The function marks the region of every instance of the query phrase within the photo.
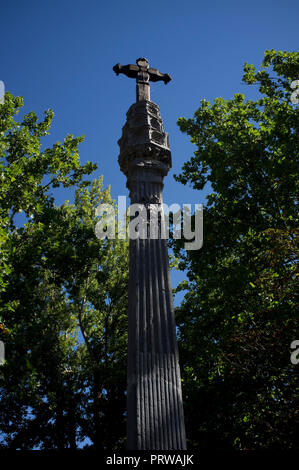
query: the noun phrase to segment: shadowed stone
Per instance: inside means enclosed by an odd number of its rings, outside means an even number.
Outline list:
[[[118,63],[112,68],[118,76],[120,73],[124,74],[130,78],[136,78],[136,101],[142,101],[146,100],[150,101],[150,88],[149,81],[163,81],[166,85],[171,79],[170,75],[161,73],[158,69],[150,68],[148,62],[146,58],[139,58],[136,62],[137,65],[131,64],[123,66]]]
[[[164,220],[162,216],[158,229],[158,239],[149,239],[149,226],[146,239],[130,240],[129,293],[128,364],[127,417],[127,447],[131,450],[186,450],[186,442],[176,330],[168,258],[167,241],[161,238]],[[144,204],[149,212],[149,204],[159,204],[162,212],[162,199],[163,181],[171,166],[171,155],[167,133],[165,133],[158,105],[143,97],[149,97],[149,84],[145,81],[148,86],[143,93],[138,87],[139,73],[147,73],[151,81],[164,80],[166,84],[170,79],[169,75],[148,68],[148,62],[140,58],[136,65],[120,66],[119,64],[113,68],[116,73],[124,73],[128,76],[137,79],[137,102],[131,106],[127,113],[127,119],[119,141],[120,151],[118,160],[121,170],[126,176],[131,202]]]

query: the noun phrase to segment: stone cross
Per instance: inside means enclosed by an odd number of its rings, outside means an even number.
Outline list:
[[[148,82],[162,80],[167,83],[171,80],[170,76],[148,67],[147,59],[137,59],[137,65],[122,66],[118,64],[113,69],[117,74],[122,73],[137,80],[137,102],[132,105],[127,113],[127,119],[122,131],[122,136],[119,141],[120,151],[118,159],[121,170],[127,177],[127,186],[130,192],[131,204],[141,205],[146,208],[145,220],[149,220],[150,212],[152,208],[161,214],[157,237],[152,237],[150,227],[146,228],[146,236],[130,237],[129,270],[128,345],[127,398],[127,446],[129,450],[186,450],[186,442],[178,351],[168,256],[167,241],[162,235],[164,231],[163,201],[162,197],[163,181],[171,166],[171,153],[169,148],[168,135],[165,131],[158,105],[150,101]]]
[[[136,62],[137,65],[133,64],[125,65],[116,64],[113,69],[118,76],[121,72],[130,78],[136,78],[136,100],[137,102],[146,100],[150,102],[150,88],[149,81],[155,82],[158,81],[163,81],[166,85],[171,79],[170,75],[161,73],[160,71],[154,68],[149,68],[149,64],[147,58],[139,58]]]

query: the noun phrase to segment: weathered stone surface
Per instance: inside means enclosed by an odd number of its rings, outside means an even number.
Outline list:
[[[120,148],[120,152],[118,160],[121,169],[128,178],[128,188],[131,189],[131,182],[142,177],[148,180],[151,176],[158,175],[165,176],[171,167],[171,153],[169,147],[169,142],[168,135],[164,130],[163,124],[160,113],[159,106],[154,103],[145,101],[133,104],[127,112],[127,120],[123,130],[121,139],[118,141]]]
[[[130,240],[129,312],[128,353],[127,434],[129,449],[154,450],[186,449],[185,430],[175,322],[168,261],[168,253],[166,240],[160,238],[163,227],[160,225],[159,239]],[[158,106],[152,102],[140,101],[130,107],[119,144],[120,148],[119,161],[121,169],[127,177],[127,185],[130,191],[131,203],[142,203],[147,207],[152,203],[162,205],[163,180],[171,165],[171,156],[167,134],[164,129]]]
[[[114,72],[118,75],[121,73],[124,74],[130,78],[136,78],[136,100],[137,102],[146,100],[150,102],[150,88],[149,81],[163,81],[166,85],[171,79],[170,75],[161,73],[160,71],[154,68],[149,68],[148,60],[145,58],[139,58],[136,62],[137,65],[133,64],[130,64],[123,66],[118,63],[113,68]]]
[[[146,224],[147,237],[130,240],[129,292],[128,365],[127,415],[127,447],[132,450],[186,450],[186,442],[179,363],[172,294],[169,271],[167,242],[160,236],[164,231],[163,216],[157,224],[157,238],[150,239],[150,227]],[[171,157],[168,136],[164,129],[158,105],[150,101],[150,88],[149,81],[163,80],[166,85],[172,78],[168,75],[149,67],[147,59],[141,58],[136,61],[136,65],[131,64],[124,66],[118,64],[112,68],[117,74],[122,73],[131,78],[136,78],[136,103],[131,106],[127,113],[127,119],[119,142],[120,149],[119,160],[120,168],[127,177],[127,186],[130,192],[131,203],[142,203],[146,208],[145,220],[149,220],[149,213],[152,204],[156,204],[156,211],[162,213],[162,200],[163,180],[171,166]]]

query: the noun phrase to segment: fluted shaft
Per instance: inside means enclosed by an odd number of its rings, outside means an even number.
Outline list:
[[[162,217],[160,221],[157,239],[151,239],[149,225],[147,229],[147,239],[130,239],[129,296],[128,367],[127,414],[127,444],[129,449],[154,450],[186,449],[185,430],[175,321],[168,258],[167,241],[160,237],[164,222]],[[123,130],[123,136],[119,143],[121,148],[119,160],[122,168],[128,178],[127,183],[130,193],[131,203],[142,203],[150,212],[150,203],[161,209],[162,199],[163,179],[171,164],[167,135],[165,134],[157,105],[150,102],[140,102],[129,109],[127,122]],[[143,127],[150,136],[143,145],[138,140],[138,145],[129,145],[130,138],[136,134],[140,137],[140,120],[135,118],[142,113],[148,124]],[[152,135],[154,121],[154,132],[160,132],[160,145],[156,145]],[[159,136],[155,135],[157,141]]]

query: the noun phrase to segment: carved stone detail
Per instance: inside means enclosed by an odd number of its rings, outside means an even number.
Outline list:
[[[171,284],[169,271],[167,242],[161,237],[164,221],[162,216],[158,222],[158,238],[154,239],[150,237],[130,239],[128,358],[127,428],[128,444],[129,450],[186,450],[186,443],[179,363]],[[120,168],[127,177],[127,186],[130,191],[131,202],[146,205],[146,225],[152,204],[157,204],[156,210],[162,209],[162,198],[163,180],[171,166],[171,155],[169,147],[168,135],[164,129],[158,105],[148,101],[139,101],[131,106],[127,114],[127,121],[122,131],[122,136],[118,143],[120,147],[119,160]],[[146,231],[150,233],[148,225]]]
[[[150,102],[150,86],[149,81],[157,82],[158,81],[163,81],[166,85],[171,79],[170,74],[163,74],[158,70],[154,68],[150,68],[147,58],[139,58],[136,62],[137,65],[133,64],[124,65],[124,66],[119,63],[113,67],[114,72],[118,75],[121,73],[131,78],[136,78],[136,100],[137,102],[146,100]]]
[[[119,140],[120,152],[118,160],[121,169],[128,178],[128,188],[131,180],[136,178],[136,172],[139,172],[139,180],[142,172],[147,181],[151,176],[154,178],[158,175],[165,176],[171,167],[171,153],[169,147],[169,142],[168,135],[165,131],[160,113],[159,106],[154,103],[146,101],[141,101],[132,105],[127,113],[127,120],[122,132],[122,136]],[[151,170],[150,172],[144,170]]]

